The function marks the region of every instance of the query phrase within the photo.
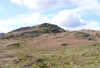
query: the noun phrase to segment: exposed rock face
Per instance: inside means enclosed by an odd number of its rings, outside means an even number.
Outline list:
[[[40,30],[41,29],[44,33],[58,33],[65,32],[65,30],[61,28],[56,25],[45,23],[43,24],[42,24],[38,26]]]

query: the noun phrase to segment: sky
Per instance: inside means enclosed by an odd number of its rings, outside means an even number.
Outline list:
[[[49,23],[57,25],[67,30],[80,30],[84,29],[91,30],[100,30],[100,0],[0,0],[0,33],[6,33],[8,32],[22,27],[33,26],[44,23]]]

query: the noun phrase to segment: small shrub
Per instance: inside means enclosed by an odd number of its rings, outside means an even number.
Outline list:
[[[60,45],[62,46],[67,46],[69,44],[64,43],[62,44]]]

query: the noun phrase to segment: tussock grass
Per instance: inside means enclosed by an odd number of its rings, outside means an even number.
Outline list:
[[[63,48],[55,50],[43,50],[33,49],[31,50],[27,48],[22,48],[22,50],[18,50],[16,54],[17,58],[18,59],[16,60],[21,59],[17,64],[8,64],[11,66],[15,65],[14,66],[16,67],[14,68],[20,68],[24,66],[26,68],[99,68],[100,66],[100,43],[94,43],[96,44],[89,45],[85,45],[75,46],[68,48]],[[29,56],[30,54],[31,58],[27,57],[28,56]]]

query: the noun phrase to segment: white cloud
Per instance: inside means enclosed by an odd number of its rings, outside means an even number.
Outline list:
[[[42,23],[47,22],[49,21],[47,17],[44,16],[39,13],[31,13],[33,14],[28,14],[24,15],[24,14],[16,16],[17,17],[5,20],[0,20],[0,32],[4,32],[5,33],[13,30],[21,27],[24,27],[37,25]]]
[[[100,10],[99,6],[100,8],[100,4],[99,0],[84,0],[80,1],[80,2],[77,9],[76,10],[82,15],[83,14],[85,16],[90,14],[88,13],[96,14],[94,15],[100,16]]]
[[[12,19],[10,19],[3,21],[4,20],[0,21],[0,32],[7,32],[12,30],[13,29],[20,27],[30,26],[40,24],[45,22],[49,22],[60,26],[66,29],[73,30],[87,29],[98,30],[100,30],[99,28],[100,26],[100,24],[94,20],[87,21],[84,19],[82,19],[82,16],[86,16],[90,14],[90,13],[100,16],[100,4],[99,0],[9,0],[13,3],[15,3],[21,6],[26,6],[24,7],[30,8],[36,10],[34,9],[38,10],[36,9],[41,10],[48,9],[52,10],[50,9],[61,8],[70,8],[72,9],[61,10],[58,12],[57,10],[58,14],[54,13],[56,12],[53,13],[57,15],[55,15],[49,14],[53,16],[52,18],[49,18],[49,16],[43,15],[37,12],[38,13],[26,14],[19,15]],[[73,9],[73,7],[76,7],[76,6],[78,7]]]
[[[18,20],[19,18],[19,22],[20,21],[25,24],[28,25],[32,24],[36,24],[40,23],[41,18],[39,17],[41,17],[40,13],[34,13],[25,15],[24,14],[19,16]]]
[[[52,7],[56,4],[56,0],[24,0],[24,6],[28,7],[28,8],[41,9]]]
[[[22,15],[18,16],[17,20],[18,18],[19,20],[18,21],[22,22],[21,23],[22,25],[22,23],[26,25],[26,26],[29,25],[31,26],[40,24],[44,22],[48,22],[49,20],[47,17],[39,13],[31,13],[33,14]]]
[[[84,29],[90,30],[88,29],[95,30],[100,30],[100,26],[99,22],[91,21],[90,22],[86,22],[86,25],[82,27],[79,28]]]
[[[16,25],[16,21],[12,20],[0,20],[0,32],[4,32],[5,33],[10,31],[13,30],[12,25],[13,27],[15,23]]]
[[[60,12],[55,16],[54,17],[52,20],[52,22],[61,26],[66,27],[66,29],[70,29],[80,27],[81,25],[85,25],[84,24],[81,20],[79,15],[75,13],[77,12],[76,11],[70,10],[64,10]]]
[[[10,1],[19,5],[23,4],[22,3],[22,0],[10,0]]]
[[[16,17],[12,19],[4,20],[0,21],[0,32],[8,32],[14,29],[21,27],[32,26],[47,22],[51,22],[50,23],[58,25],[65,29],[72,30],[88,29],[97,30],[100,30],[100,29],[99,29],[100,25],[98,22],[94,21],[85,21],[85,20],[80,18],[80,16],[77,12],[76,10],[65,10],[61,11],[53,17],[51,18],[48,17],[50,16],[45,16],[39,13],[26,14],[26,15],[23,14]]]
[[[13,3],[15,3],[19,5],[20,3],[23,7],[23,5],[28,8],[35,9],[43,9],[41,10],[45,9],[56,8],[60,8],[64,7],[69,8],[75,6],[76,6],[77,1],[80,1],[78,0],[9,0]]]
[[[94,21],[86,21],[80,18],[80,15],[78,14],[77,13],[75,10],[64,10],[60,12],[55,16],[54,17],[51,22],[53,22],[53,23],[58,25],[64,28],[64,29],[73,30],[78,30],[85,29],[96,30],[100,30],[99,27],[100,29],[100,24],[98,22]]]
[[[43,9],[48,9],[52,10],[50,9],[63,8],[68,8],[73,9],[73,7],[78,7],[74,10],[76,10],[81,14],[86,14],[90,12],[94,13],[95,14],[100,16],[100,7],[99,9],[100,5],[100,1],[98,0],[10,0],[10,2],[15,3],[21,6],[24,6],[28,8],[34,9],[45,10]]]

